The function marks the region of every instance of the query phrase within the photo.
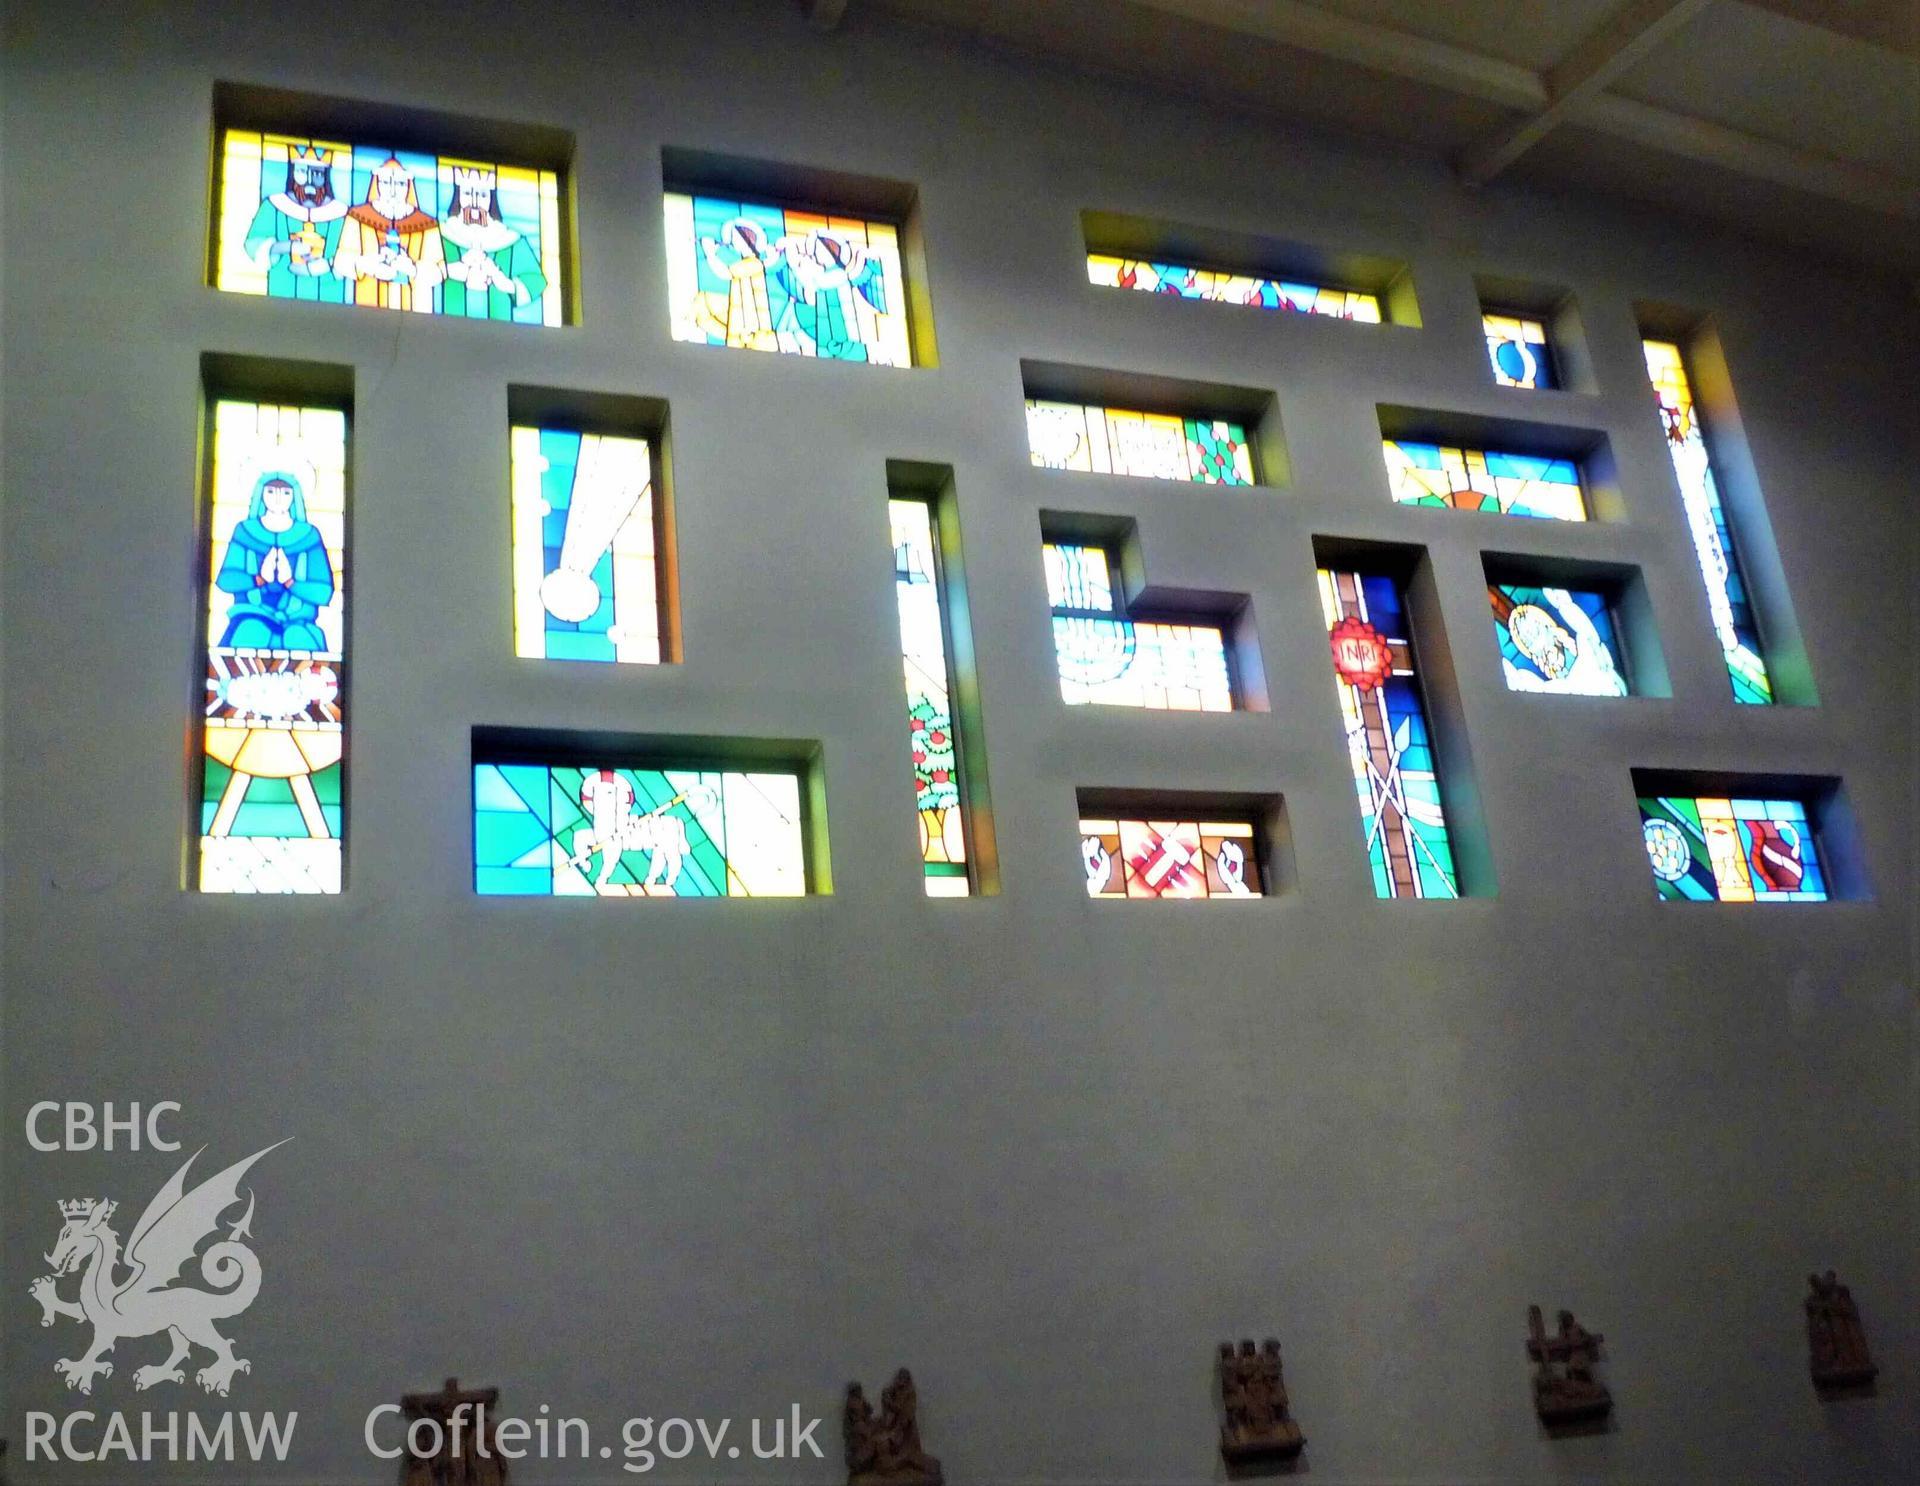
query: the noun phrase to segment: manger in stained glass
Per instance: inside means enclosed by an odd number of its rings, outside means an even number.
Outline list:
[[[897,226],[888,222],[732,198],[671,192],[664,195],[671,334],[676,341],[894,367],[913,366],[905,281]]]
[[[1568,521],[1586,521],[1587,513],[1579,466],[1571,459],[1389,439],[1382,442],[1393,498],[1397,503]]]
[[[1530,389],[1553,389],[1558,387],[1551,347],[1545,326],[1538,320],[1514,314],[1483,313],[1483,328],[1494,378],[1499,385]]]
[[[908,718],[925,889],[929,896],[968,896],[970,889],[966,830],[959,767],[960,742],[953,706],[947,643],[946,597],[932,504],[926,500],[893,498],[888,502]]]
[[[219,400],[212,410],[209,579],[205,602],[206,667],[198,803],[196,887],[210,893],[337,894],[342,890],[343,760],[346,718],[346,413],[337,409]]]
[[[1698,565],[1706,586],[1712,620],[1737,703],[1770,704],[1774,699],[1771,679],[1763,656],[1760,636],[1733,539],[1721,502],[1710,455],[1680,348],[1673,343],[1649,339],[1643,342],[1646,363],[1658,403]]]
[[[1311,314],[1368,323],[1380,323],[1382,318],[1378,297],[1372,294],[1319,285],[1090,252],[1086,260],[1090,284],[1211,302]]]
[[[796,896],[808,893],[800,779],[795,773],[476,762],[473,774],[475,891],[482,895],[574,896],[606,898]]]
[[[1029,399],[1025,407],[1032,464],[1039,467],[1208,484],[1251,486],[1255,478],[1251,447],[1245,426],[1229,420],[1192,418],[1091,405]]]
[[[651,445],[648,440],[521,425],[510,431],[512,545],[515,653],[519,657],[652,664],[663,660],[658,525]]]
[[[1459,889],[1427,714],[1417,672],[1403,589],[1395,578],[1383,574],[1321,568],[1317,579],[1330,645],[1347,751],[1358,799],[1363,837],[1378,898],[1458,897]]]
[[[1638,801],[1644,842],[1659,899],[1731,902],[1825,901],[1829,895],[1816,837],[1804,802],[1790,799],[1642,796]]]
[[[1253,899],[1264,895],[1255,828],[1246,820],[1205,820],[1085,818],[1080,821],[1082,858],[1088,895],[1098,899]]]
[[[1624,657],[1611,605],[1606,595],[1595,591],[1515,584],[1489,584],[1488,591],[1506,684],[1510,690],[1598,696],[1627,696],[1630,691]]]
[[[1161,710],[1231,711],[1236,701],[1224,630],[1216,625],[1135,620],[1126,616],[1114,593],[1108,553],[1099,546],[1049,542],[1043,548],[1057,664],[1063,700],[1069,704],[1105,704]]]
[[[220,290],[302,301],[366,306],[527,325],[560,326],[564,321],[558,175],[553,171],[390,147],[378,142],[351,143],[227,128],[221,135],[214,283]]]

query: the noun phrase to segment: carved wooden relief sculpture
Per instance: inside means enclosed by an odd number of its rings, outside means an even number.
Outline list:
[[[844,1414],[844,1429],[850,1486],[941,1486],[943,1478],[940,1462],[921,1447],[917,1419],[917,1394],[910,1372],[902,1367],[882,1393],[880,1411],[877,1418],[859,1383],[849,1383]]]
[[[457,1378],[448,1378],[441,1392],[404,1395],[400,1403],[408,1429],[408,1451],[401,1464],[400,1486],[507,1486],[507,1465],[495,1446],[493,1417],[499,1396],[498,1388],[460,1389]],[[438,1448],[430,1454],[414,1454],[412,1424],[423,1417],[438,1423]]]
[[[1300,1429],[1289,1417],[1289,1403],[1283,1380],[1280,1346],[1277,1339],[1268,1338],[1257,1352],[1252,1339],[1243,1339],[1237,1355],[1232,1342],[1222,1342],[1219,1349],[1220,1385],[1225,1417],[1221,1432],[1221,1454],[1230,1466],[1290,1460],[1299,1454],[1306,1440]]]
[[[1834,1271],[1808,1275],[1811,1292],[1805,1301],[1810,1352],[1809,1363],[1813,1382],[1820,1389],[1839,1389],[1863,1387],[1874,1380],[1878,1370],[1870,1356],[1859,1313],[1847,1286],[1839,1282]]]
[[[1528,1311],[1529,1330],[1528,1355],[1539,1365],[1533,1380],[1536,1413],[1550,1427],[1603,1418],[1611,1409],[1610,1391],[1595,1378],[1593,1368],[1604,1336],[1586,1331],[1568,1310],[1558,1312],[1558,1333],[1550,1336],[1546,1333],[1540,1308],[1533,1304]]]

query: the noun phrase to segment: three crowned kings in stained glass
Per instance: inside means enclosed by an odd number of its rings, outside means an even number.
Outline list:
[[[558,174],[552,171],[365,143],[351,143],[229,128],[222,132],[214,273],[215,287],[231,292],[531,325],[563,324]]]
[[[199,884],[207,891],[339,892],[344,698],[345,415],[336,409],[222,402],[215,410],[213,522],[230,526],[210,583]],[[227,291],[538,325],[563,323],[557,176],[549,170],[229,128],[222,135],[214,282]],[[666,204],[676,339],[899,367],[913,364],[896,228],[892,224],[730,199],[669,193]],[[516,654],[656,663],[663,658],[656,500],[647,441],[519,425],[512,431]],[[1409,641],[1374,629],[1362,614],[1401,615],[1404,599],[1365,574],[1321,573],[1368,848],[1382,896],[1458,893]],[[1104,617],[1114,606],[1069,601],[1095,592],[1100,549],[1049,543],[1047,568],[1064,697],[1150,707],[1232,708],[1232,683],[1222,631]],[[1230,486],[1254,483],[1250,441],[1237,423],[1030,400],[1027,417],[1034,464]],[[1739,701],[1771,701],[1771,686],[1679,350],[1651,338],[1646,346],[1698,557]],[[1489,585],[1505,675],[1512,689],[1626,695],[1626,670],[1606,596],[1558,587]],[[1572,461],[1389,439],[1385,445],[1396,500],[1578,521],[1587,518],[1580,468]],[[902,633],[929,892],[965,892],[969,867],[956,767],[925,752],[927,742],[955,746],[946,655],[901,578]],[[1378,301],[1345,291],[1089,254],[1089,280],[1115,288],[1377,321]],[[1825,896],[1803,807],[1763,800],[1761,813],[1733,812],[1750,850],[1749,898]],[[1488,352],[1497,381],[1524,389],[1556,386],[1549,338],[1537,320],[1487,313]],[[1089,679],[1086,635],[1099,625],[1130,638],[1119,672]],[[642,823],[688,804],[688,790],[640,812],[642,772],[616,770]],[[1164,822],[1150,828],[1182,846],[1188,825],[1233,847],[1240,825]],[[602,892],[632,868],[602,844],[589,891]],[[709,891],[777,891],[728,866],[708,875]],[[582,865],[578,848],[554,838],[549,891]],[[1230,897],[1248,890],[1250,874],[1231,865],[1198,879]],[[584,774],[573,803],[591,818],[599,795],[628,797]],[[679,870],[650,865],[640,891],[674,890]],[[242,466],[256,472],[241,515],[231,483]],[[1742,896],[1721,862],[1714,897]],[[726,838],[722,821],[700,827],[710,847]],[[1378,677],[1360,650],[1389,657]],[[1135,896],[1125,864],[1113,882]],[[726,791],[696,779],[692,795]],[[1151,823],[1112,821],[1115,834]]]

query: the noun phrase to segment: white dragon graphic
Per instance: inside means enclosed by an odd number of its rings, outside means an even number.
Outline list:
[[[101,1197],[59,1202],[63,1225],[52,1254],[44,1256],[54,1271],[34,1281],[28,1292],[42,1306],[44,1327],[62,1315],[94,1326],[93,1342],[81,1356],[53,1363],[70,1387],[91,1394],[96,1377],[110,1376],[114,1365],[105,1358],[119,1339],[168,1332],[173,1349],[164,1361],[139,1367],[133,1375],[137,1390],[165,1382],[185,1382],[182,1365],[195,1344],[216,1354],[195,1376],[206,1391],[225,1396],[235,1374],[252,1370],[212,1323],[242,1313],[257,1296],[262,1276],[259,1258],[241,1239],[249,1237],[255,1201],[249,1189],[245,1214],[201,1256],[200,1274],[216,1291],[172,1285],[205,1238],[218,1234],[220,1216],[240,1200],[239,1183],[249,1168],[277,1144],[241,1160],[187,1191],[186,1177],[200,1151],[189,1157],[149,1203],[131,1232],[123,1260],[117,1234],[106,1225],[118,1204]],[[77,1302],[61,1299],[58,1280],[85,1267]]]

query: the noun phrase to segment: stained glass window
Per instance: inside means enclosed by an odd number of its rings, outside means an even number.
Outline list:
[[[1652,339],[1643,342],[1647,366],[1658,401],[1697,561],[1707,588],[1711,614],[1737,702],[1766,705],[1773,701],[1772,686],[1733,540],[1721,503],[1711,460],[1679,346]]]
[[[1507,685],[1510,690],[1603,696],[1628,696],[1627,670],[1608,596],[1594,591],[1513,584],[1490,584],[1488,591]]]
[[[1550,344],[1544,324],[1537,320],[1513,314],[1483,313],[1483,325],[1488,352],[1496,382],[1501,385],[1532,389],[1552,389],[1558,386]]]
[[[904,279],[896,226],[889,223],[747,201],[670,192],[664,197],[672,335],[678,341],[900,367],[913,365]]]
[[[742,772],[696,769],[601,767],[515,762],[474,765],[475,892],[484,895],[637,897],[798,896],[808,892],[799,777],[791,772]]]
[[[931,503],[922,499],[894,499],[888,501],[908,716],[926,893],[930,896],[967,896],[970,891],[966,827],[962,808],[957,725],[953,713],[947,643],[947,621],[944,583]]]
[[[1212,484],[1249,485],[1255,483],[1251,450],[1245,426],[1226,420],[1207,420],[1063,402],[1028,400],[1026,410],[1031,460],[1038,467]]]
[[[331,304],[351,304],[519,324],[557,326],[563,323],[558,176],[554,172],[362,143],[356,144],[231,129],[223,131],[215,283],[220,290]]]
[[[1047,542],[1043,550],[1062,697],[1068,704],[1104,704],[1167,710],[1229,711],[1234,709],[1235,695],[1224,633],[1217,625],[1139,622],[1126,616],[1114,593],[1108,551],[1098,546]]]
[[[1458,885],[1401,583],[1388,575],[1322,568],[1316,575],[1327,625],[1348,753],[1358,796],[1363,834],[1378,898],[1458,897]]]
[[[1393,496],[1397,503],[1571,521],[1587,520],[1580,470],[1574,460],[1402,440],[1384,440],[1383,447]]]
[[[342,891],[343,749],[345,736],[346,414],[338,409],[220,400],[213,406],[209,572],[205,616],[207,645],[196,886],[206,893],[334,894]]]
[[[1221,303],[1307,313],[1377,324],[1383,319],[1376,295],[1300,282],[1280,280],[1102,254],[1087,255],[1088,279],[1094,285]]]
[[[520,657],[657,664],[663,658],[653,466],[649,440],[516,425],[510,434],[515,653]]]
[[[1644,796],[1638,800],[1644,840],[1659,898],[1730,902],[1825,901],[1829,895],[1812,826],[1804,803],[1798,800]]]
[[[1162,820],[1082,818],[1082,859],[1089,896],[1097,898],[1248,899],[1264,896],[1254,826],[1246,820]]]

